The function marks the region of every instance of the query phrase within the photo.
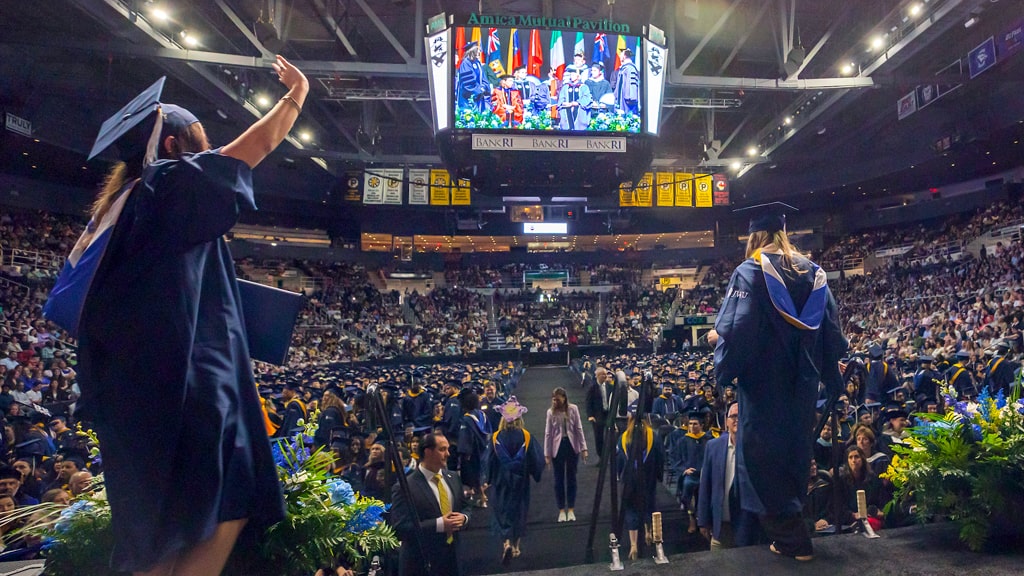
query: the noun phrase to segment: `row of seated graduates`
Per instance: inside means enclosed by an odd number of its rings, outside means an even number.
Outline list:
[[[259,390],[268,414],[268,432],[277,440],[290,438],[304,430],[297,421],[316,418],[316,431],[311,440],[311,447],[331,452],[334,458],[332,474],[344,478],[360,493],[388,501],[394,477],[388,477],[384,469],[386,430],[390,429],[407,470],[415,464],[417,443],[423,434],[436,429],[443,431],[456,445],[466,396],[473,396],[489,430],[496,431],[499,417],[496,408],[512,394],[524,370],[522,364],[513,361],[382,366],[372,365],[339,365],[302,370],[281,369],[257,364]],[[386,426],[373,409],[367,391],[378,390],[388,422]],[[458,453],[454,447],[450,468],[457,471]]]
[[[943,412],[948,409],[942,401],[916,406],[907,386],[891,391],[883,402],[854,405],[849,400],[857,391],[849,387],[848,394],[840,397],[837,407],[839,428],[836,433],[828,423],[815,443],[808,473],[808,498],[804,513],[806,521],[816,534],[823,535],[838,531],[833,524],[838,517],[842,527],[849,528],[857,509],[857,490],[866,490],[872,524],[877,528],[907,525],[913,521],[908,506],[893,506],[887,515],[881,512],[892,498],[892,485],[881,477],[886,471],[894,453],[893,447],[904,443],[909,429],[917,423],[916,412]],[[667,489],[678,494],[682,484],[676,485],[684,470],[695,461],[691,453],[695,445],[701,453],[708,440],[719,436],[727,407],[737,397],[733,385],[716,386],[713,375],[713,352],[709,349],[696,349],[683,353],[628,355],[576,359],[571,366],[580,376],[582,386],[594,385],[593,374],[599,367],[613,372],[623,370],[630,388],[638,389],[648,372],[651,383],[651,422],[661,438],[660,444],[665,453],[665,480]],[[666,417],[665,407],[674,395],[677,409],[674,417]],[[841,494],[839,511],[832,504],[834,483]],[[823,395],[818,404],[819,418],[828,417],[823,411],[826,403]],[[838,462],[833,464],[833,443],[837,444]],[[699,417],[699,429],[687,426]]]

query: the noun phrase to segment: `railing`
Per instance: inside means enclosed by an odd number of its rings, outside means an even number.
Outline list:
[[[848,258],[841,260],[836,260],[825,262],[821,264],[822,268],[827,271],[849,270],[862,269],[864,266],[864,258],[856,257],[858,258]]]
[[[63,266],[65,257],[51,252],[45,252],[12,248],[0,247],[0,266],[26,266],[34,268],[41,268],[55,272],[59,272]]]

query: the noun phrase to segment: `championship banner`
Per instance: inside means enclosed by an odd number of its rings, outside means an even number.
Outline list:
[[[939,95],[939,90],[938,85],[933,84],[918,85],[916,89],[917,93],[916,96],[919,110],[924,108],[935,101]]]
[[[675,206],[680,207],[693,207],[693,175],[689,173],[677,173],[674,174],[675,180]]]
[[[916,92],[916,88],[915,90],[898,99],[898,119],[900,120],[904,119],[917,111]]]
[[[402,193],[404,177],[404,169],[390,169],[381,171],[384,177],[384,188],[383,203],[391,205],[403,205]]]
[[[449,205],[450,188],[449,175],[446,169],[432,169],[430,172],[430,205]]]
[[[672,173],[660,172],[656,174],[657,186],[657,206],[674,206],[674,177]]]
[[[651,207],[653,198],[654,188],[653,182],[654,178],[654,174],[649,172],[644,174],[636,189],[636,205],[640,207]]]
[[[383,204],[384,179],[378,174],[376,170],[373,170],[364,172],[363,204]]]
[[[712,175],[698,175],[695,180],[694,189],[695,189],[696,207],[701,208],[708,208],[713,206],[713,194],[712,190],[713,186],[713,179]]]
[[[452,187],[451,192],[451,205],[471,205],[471,194],[470,181],[466,179],[459,179],[457,185]]]
[[[429,170],[423,169],[409,169],[409,205],[429,205],[429,187],[428,183],[430,177]]]
[[[621,184],[619,189],[620,201],[620,207],[632,207],[636,206],[636,199],[635,192],[630,181]]]
[[[970,77],[972,79],[991,68],[997,63],[994,37],[990,37],[968,53],[968,58]]]
[[[356,170],[345,171],[345,186],[343,198],[345,202],[359,203],[362,199],[362,189],[363,175],[362,171]]]
[[[728,206],[730,203],[729,182],[727,176],[723,174],[713,174],[713,202],[714,206]]]

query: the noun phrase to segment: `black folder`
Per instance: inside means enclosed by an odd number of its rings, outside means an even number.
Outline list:
[[[238,280],[250,355],[253,359],[278,365],[285,364],[296,320],[305,303],[304,295],[244,280]]]

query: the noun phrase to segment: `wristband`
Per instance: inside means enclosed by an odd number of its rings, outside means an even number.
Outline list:
[[[291,105],[295,109],[298,114],[301,114],[302,108],[296,100],[292,97],[288,95],[284,95],[280,100],[281,102],[285,102]]]

